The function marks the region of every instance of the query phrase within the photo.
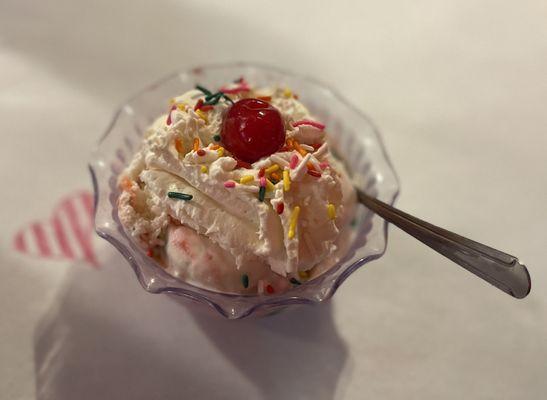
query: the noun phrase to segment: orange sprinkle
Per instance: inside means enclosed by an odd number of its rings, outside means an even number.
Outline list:
[[[301,148],[299,143],[295,140],[293,140],[293,145],[296,150],[304,157],[307,153],[304,149]]]
[[[215,145],[211,145],[210,148],[212,150],[217,150],[221,147],[217,144],[213,144]]]
[[[180,138],[176,138],[175,141],[175,147],[178,153],[183,154],[184,152],[184,148],[182,140]]]
[[[292,150],[294,147],[294,139],[290,138],[287,138],[286,143],[286,147],[290,150]]]
[[[308,162],[307,162],[306,166],[308,170],[316,171],[314,170],[316,170],[313,164],[314,163]]]
[[[271,101],[271,96],[261,96],[257,97],[257,99],[268,102]]]
[[[272,172],[270,176],[277,181],[279,181],[281,178],[277,172]]]
[[[197,151],[199,148],[199,143],[200,145],[199,138],[194,138],[193,143],[193,150],[197,152]]]

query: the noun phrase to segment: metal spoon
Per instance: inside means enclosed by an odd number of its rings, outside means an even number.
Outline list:
[[[528,270],[516,257],[492,248],[433,225],[401,211],[381,201],[369,196],[357,189],[358,198],[361,203],[380,216],[398,227],[428,246],[499,289],[518,299],[526,297],[531,289],[531,282]]]

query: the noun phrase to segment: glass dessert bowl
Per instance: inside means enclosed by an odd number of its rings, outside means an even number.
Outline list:
[[[93,154],[90,167],[94,185],[96,210],[95,223],[97,233],[115,246],[130,263],[144,289],[153,293],[167,293],[175,296],[188,298],[206,304],[227,318],[236,319],[248,316],[266,314],[292,304],[308,304],[319,303],[331,297],[343,281],[359,267],[383,255],[387,242],[387,225],[383,220],[362,206],[357,207],[352,224],[352,233],[347,244],[347,249],[335,265],[320,274],[316,274],[302,284],[296,284],[286,291],[282,292],[255,294],[231,294],[218,292],[185,282],[169,274],[123,227],[118,214],[118,200],[120,196],[119,177],[139,148],[145,133],[157,117],[165,113],[166,101],[199,85],[203,87],[217,88],[241,76],[258,87],[275,86],[291,88],[315,117],[327,126],[327,134],[330,148],[345,164],[355,186],[390,204],[394,202],[398,189],[397,179],[386,154],[378,134],[367,118],[330,89],[307,78],[268,67],[246,64],[232,64],[196,68],[192,70],[171,75],[145,89],[128,101],[117,113]]]

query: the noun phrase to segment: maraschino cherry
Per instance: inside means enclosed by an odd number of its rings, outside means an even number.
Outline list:
[[[228,110],[224,118],[221,135],[223,145],[228,150],[238,159],[251,163],[256,161],[263,157],[274,153],[285,143],[285,131],[283,121],[280,112],[274,107],[267,102],[253,98],[247,98],[238,101]]]

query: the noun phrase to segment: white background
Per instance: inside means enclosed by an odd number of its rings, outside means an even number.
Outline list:
[[[2,184],[0,278],[0,397],[8,399],[145,399],[196,398],[332,399],[544,399],[547,386],[547,233],[547,27],[546,1],[275,1],[42,1],[3,0],[0,4],[0,175]],[[243,60],[261,62],[304,73],[332,85],[373,118],[381,131],[403,186],[397,206],[425,219],[518,256],[528,265],[534,282],[531,296],[519,302],[501,293],[392,227],[387,255],[351,276],[328,306],[298,310],[259,321],[228,322],[142,291],[125,261],[108,244],[96,241],[103,267],[99,271],[81,263],[43,261],[19,255],[12,250],[11,235],[34,219],[47,218],[58,199],[74,190],[91,188],[85,162],[92,146],[107,125],[116,106],[138,89],[171,71],[201,64]]]

